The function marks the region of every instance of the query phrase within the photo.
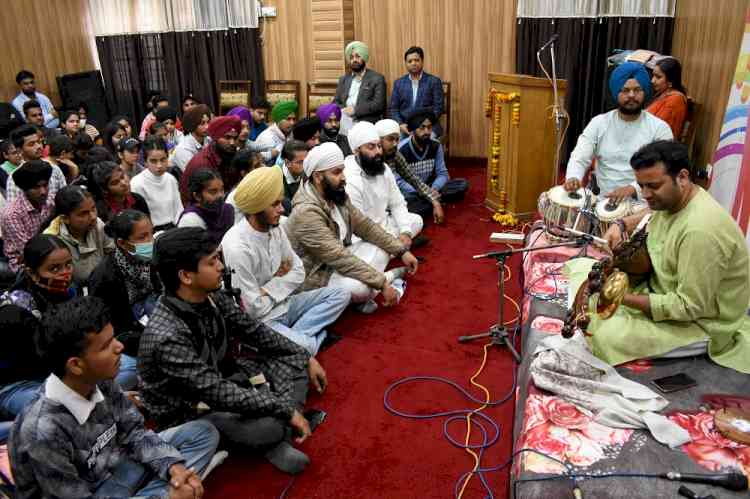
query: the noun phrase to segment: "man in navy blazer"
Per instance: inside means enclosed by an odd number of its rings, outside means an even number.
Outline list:
[[[444,97],[441,79],[423,71],[424,52],[422,48],[417,46],[411,46],[404,54],[405,63],[408,73],[394,82],[389,111],[390,117],[398,122],[403,136],[409,135],[407,124],[409,117],[417,113],[431,112],[438,120],[444,111]],[[433,129],[435,136],[440,136],[443,132],[439,122],[435,122]]]
[[[351,117],[354,122],[367,121],[374,123],[382,119],[386,109],[386,83],[383,75],[366,67],[369,56],[369,50],[366,44],[359,41],[353,41],[345,48],[345,56],[352,72],[339,78],[334,102],[341,108],[343,113]]]

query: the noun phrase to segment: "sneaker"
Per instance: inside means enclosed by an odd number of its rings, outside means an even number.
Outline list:
[[[302,472],[310,462],[309,457],[301,451],[295,448],[288,442],[284,440],[267,452],[264,457],[280,471],[291,474],[297,474]]]
[[[355,307],[358,312],[365,314],[371,314],[375,312],[378,308],[377,303],[371,299],[366,302],[358,305]]]
[[[406,281],[400,278],[391,282],[391,286],[397,291],[398,295],[397,303],[398,301],[399,303],[405,293],[407,285]]]
[[[228,452],[223,450],[216,452],[207,466],[203,472],[200,476],[201,480],[205,480],[208,475],[217,467],[223,463],[228,457]]]

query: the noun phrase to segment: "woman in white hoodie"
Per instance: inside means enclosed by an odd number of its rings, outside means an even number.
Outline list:
[[[166,173],[169,168],[167,146],[162,139],[155,137],[149,137],[144,142],[142,148],[146,169],[131,179],[131,191],[137,193],[145,199],[150,211],[155,231],[166,230],[175,227],[183,208],[180,196],[178,183],[173,175]]]

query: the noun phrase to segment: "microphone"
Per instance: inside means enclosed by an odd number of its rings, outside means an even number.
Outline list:
[[[554,43],[558,40],[559,36],[560,35],[556,33],[552,35],[552,36],[538,51],[538,52],[542,52],[543,51],[550,45]]]
[[[608,244],[606,240],[596,236],[570,228],[563,228],[564,231],[576,236],[579,237],[596,242],[602,245],[607,246]]]
[[[733,491],[744,491],[748,490],[748,478],[743,474],[739,473],[717,474],[693,474],[674,472],[669,472],[658,476],[673,481],[688,482],[721,487]]]

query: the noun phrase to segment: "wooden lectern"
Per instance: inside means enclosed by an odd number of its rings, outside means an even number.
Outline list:
[[[552,86],[548,79],[520,75],[489,73],[490,88],[485,107],[486,116],[491,120],[488,156],[486,206],[494,210],[503,210],[521,219],[531,218],[537,210],[537,202],[539,195],[557,183],[555,176],[555,126],[552,111],[554,99]],[[558,93],[561,107],[564,101],[567,84],[565,80],[558,80]]]

